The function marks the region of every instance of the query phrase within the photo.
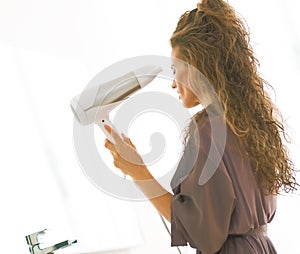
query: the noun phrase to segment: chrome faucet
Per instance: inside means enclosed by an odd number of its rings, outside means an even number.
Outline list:
[[[26,240],[28,245],[29,245],[29,250],[31,254],[47,254],[52,253],[57,250],[60,249],[70,246],[75,243],[77,243],[77,240],[67,240],[56,244],[52,246],[47,247],[42,249],[40,247],[41,241],[40,243],[41,238],[45,233],[47,229],[44,229],[44,230],[36,232],[32,234],[26,236]]]

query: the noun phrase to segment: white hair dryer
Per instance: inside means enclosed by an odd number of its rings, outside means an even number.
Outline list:
[[[109,113],[117,106],[129,98],[130,95],[149,84],[157,75],[158,73],[162,71],[161,67],[157,66],[148,65],[132,71],[122,76],[103,84],[96,85],[88,89],[85,89],[82,93],[71,100],[71,108],[75,117],[80,124],[87,125],[95,123],[99,125],[105,134],[104,123],[113,126],[109,118]]]

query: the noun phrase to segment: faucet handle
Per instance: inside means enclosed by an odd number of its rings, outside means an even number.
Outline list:
[[[33,246],[37,245],[41,243],[40,240],[40,236],[45,234],[45,233],[47,229],[45,229],[40,231],[39,231],[26,236],[26,240],[28,245]]]

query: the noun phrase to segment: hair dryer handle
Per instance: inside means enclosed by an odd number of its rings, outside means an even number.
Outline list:
[[[98,111],[95,120],[95,124],[97,124],[106,136],[111,142],[115,144],[115,142],[111,136],[110,133],[108,133],[104,127],[104,125],[109,125],[117,134],[118,132],[114,127],[112,122],[110,121],[109,114],[112,110],[124,101],[125,100],[121,100],[104,106],[101,106]]]
[[[112,123],[109,118],[110,117],[107,117],[104,122],[98,123],[97,124],[108,139],[114,144],[115,144],[115,142],[112,136],[107,131],[104,127],[104,125],[109,125],[114,131],[118,133],[112,125]]]
[[[107,117],[105,118],[103,117],[101,121],[102,122],[96,123],[100,128],[106,136],[108,139],[109,140],[114,144],[116,144],[116,143],[113,138],[110,134],[111,133],[108,133],[104,127],[105,124],[108,125],[119,135],[118,131],[114,128],[112,123],[109,118],[107,114]],[[124,174],[123,177],[124,181],[126,178],[126,174]]]

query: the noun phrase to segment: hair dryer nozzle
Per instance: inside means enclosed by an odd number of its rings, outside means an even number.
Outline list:
[[[83,125],[87,125],[88,123],[88,121],[85,110],[80,105],[78,101],[78,96],[74,98],[73,98],[70,103],[71,109],[75,118],[79,123]]]

